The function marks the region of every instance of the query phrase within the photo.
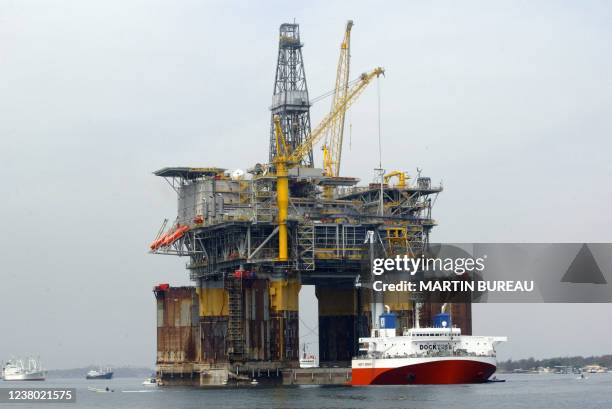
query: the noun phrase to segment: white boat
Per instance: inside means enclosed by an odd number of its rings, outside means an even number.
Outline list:
[[[314,368],[318,367],[316,357],[315,355],[309,354],[306,351],[306,344],[304,344],[303,347],[303,353],[299,361],[300,368]]]
[[[155,377],[148,377],[150,378],[146,378],[142,383],[143,386],[156,386],[158,385],[157,381]]]
[[[588,365],[582,368],[582,372],[591,373],[603,373],[607,372],[607,368],[604,367],[599,365]]]
[[[28,358],[26,359],[12,359],[7,362],[2,371],[2,378],[6,381],[44,381],[47,373],[42,367],[39,360],[34,358]]]
[[[92,392],[99,393],[110,393],[115,391],[107,387],[103,389],[103,388],[88,387],[87,389]]]

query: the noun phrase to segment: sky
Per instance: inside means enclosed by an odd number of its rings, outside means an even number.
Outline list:
[[[383,168],[405,170],[414,177],[417,167],[445,188],[436,201],[433,215],[438,222],[431,239],[440,242],[612,242],[611,198],[612,151],[612,4],[604,1],[447,1],[349,2],[61,1],[0,1],[0,172],[2,231],[0,238],[0,360],[14,355],[39,354],[49,368],[66,368],[89,364],[123,364],[153,366],[155,358],[155,311],[152,285],[161,282],[189,285],[184,259],[147,254],[147,247],[165,218],[174,218],[177,200],[171,188],[151,172],[166,166],[217,166],[229,169],[244,168],[267,160],[271,100],[280,23],[295,21],[300,24],[310,97],[321,95],[333,88],[338,49],[346,20],[353,19],[351,78],[378,65],[386,69],[386,77],[366,91],[346,116],[351,128],[344,149],[342,172],[370,183],[378,163],[377,90],[380,86]],[[601,323],[612,313],[611,305],[486,305],[474,305],[474,332],[479,334],[508,335],[511,342],[499,347],[499,358],[611,353],[612,328]],[[312,122],[316,125],[329,108],[329,99],[312,106]],[[564,328],[562,338],[550,328]]]

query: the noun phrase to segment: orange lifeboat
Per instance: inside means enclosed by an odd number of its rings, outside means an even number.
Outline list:
[[[179,239],[182,235],[180,230],[178,230],[172,234],[169,238],[169,242],[172,243]]]
[[[160,245],[163,246],[167,246],[172,243],[172,239],[171,241],[172,234],[166,234],[161,241]]]
[[[189,230],[189,227],[187,226],[182,226],[174,233],[172,237],[174,239],[171,241],[175,241],[181,238],[185,233],[185,232]]]
[[[152,251],[156,250],[160,247],[165,247],[171,244],[182,237],[189,229],[189,226],[177,224],[177,226],[170,232],[161,236],[158,239],[151,243],[150,248]]]
[[[157,250],[160,246],[164,237],[163,235],[159,237],[161,238],[156,239],[155,241],[151,243],[150,248],[152,250]]]
[[[162,246],[167,246],[171,244],[182,237],[189,228],[188,226],[183,226],[177,225],[177,229],[174,232],[167,234],[162,242]]]

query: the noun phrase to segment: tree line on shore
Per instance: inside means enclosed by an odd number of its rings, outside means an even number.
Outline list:
[[[600,365],[608,368],[612,368],[612,355],[603,355],[601,356],[595,356],[585,357],[581,356],[567,357],[560,357],[541,359],[528,358],[526,359],[514,360],[510,359],[506,361],[498,362],[498,370],[509,372],[518,369],[527,370],[540,367],[570,366],[575,367],[583,367],[589,365]]]
[[[91,365],[86,367],[65,369],[52,369],[48,370],[48,378],[84,378],[88,371],[94,369],[98,369],[98,366]],[[150,368],[125,366],[123,367],[113,367],[112,370],[115,378],[122,377],[147,377],[156,371]]]

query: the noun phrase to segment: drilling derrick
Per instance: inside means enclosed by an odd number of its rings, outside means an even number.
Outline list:
[[[269,160],[272,164],[276,153],[276,139],[274,127],[274,116],[279,116],[283,132],[286,139],[287,147],[290,152],[300,145],[311,132],[310,113],[310,105],[302,52],[302,44],[300,40],[299,25],[286,23],[280,26],[277,65],[271,109]],[[302,166],[313,167],[313,154],[311,150],[302,160]]]

